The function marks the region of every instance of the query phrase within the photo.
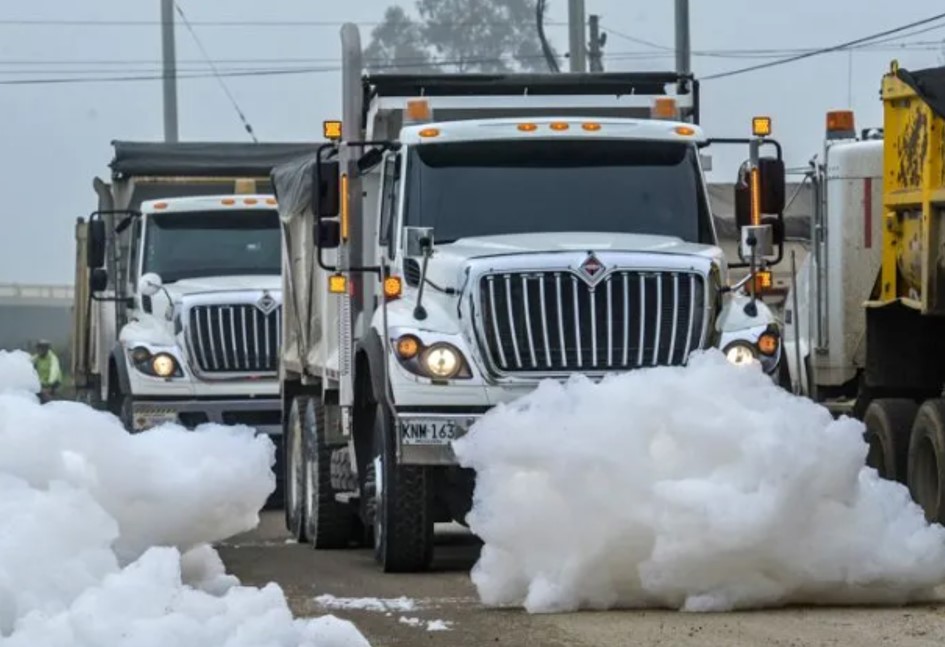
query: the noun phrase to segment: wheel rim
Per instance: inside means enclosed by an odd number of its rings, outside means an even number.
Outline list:
[[[384,467],[382,457],[378,455],[373,459],[371,468],[373,472],[373,513],[374,545],[379,556],[383,546],[384,537],[383,533],[384,497],[383,479]]]
[[[299,472],[301,457],[301,445],[298,421],[294,421],[290,431],[290,439],[291,459],[289,462],[289,477],[286,484],[286,491],[287,507],[296,515],[299,503],[298,498],[298,486]]]
[[[938,465],[934,447],[930,439],[926,437],[922,441],[916,454],[915,473],[915,488],[914,497],[925,513],[927,520],[932,521],[937,521],[940,484],[938,478]]]

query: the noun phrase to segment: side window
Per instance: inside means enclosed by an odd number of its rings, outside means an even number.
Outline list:
[[[383,170],[383,190],[381,216],[379,226],[379,245],[388,247],[388,257],[394,257],[394,240],[393,229],[397,211],[400,181],[400,155],[390,155],[385,160]]]

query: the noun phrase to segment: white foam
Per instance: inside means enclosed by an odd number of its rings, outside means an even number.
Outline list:
[[[103,645],[135,647],[159,644],[201,647],[255,645],[333,647],[363,647],[369,644],[350,623],[330,617],[302,621],[293,619],[281,590],[273,584],[261,589],[239,586],[236,578],[226,575],[221,559],[208,544],[255,527],[259,511],[274,487],[272,443],[248,430],[209,426],[195,433],[171,425],[142,434],[128,435],[115,417],[75,403],[61,402],[40,405],[34,394],[38,383],[24,354],[0,353],[0,520],[0,642],[6,647],[60,645],[87,647]]]
[[[477,484],[469,523],[485,544],[472,576],[482,601],[489,605],[521,605],[534,612],[597,608],[658,606],[699,611],[805,603],[897,603],[934,597],[933,588],[945,580],[945,528],[928,525],[903,486],[879,479],[864,463],[867,450],[859,421],[833,420],[825,409],[777,388],[756,369],[736,369],[715,351],[694,358],[689,367],[642,370],[595,383],[578,377],[563,385],[550,381],[516,403],[494,409],[453,445],[462,464],[477,469]]]
[[[349,597],[337,597],[331,594],[323,594],[315,598],[316,602],[324,608],[334,610],[359,610],[381,612],[405,612],[414,611],[417,607],[416,601],[408,597],[390,598],[364,597],[357,598]]]

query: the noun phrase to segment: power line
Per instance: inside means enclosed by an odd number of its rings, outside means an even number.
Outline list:
[[[175,1],[174,6],[183,23],[193,38],[198,48],[206,61],[209,65],[214,76],[216,78],[237,114],[245,129],[252,139],[254,143],[259,143],[251,125],[243,112],[236,99],[223,79],[220,75],[219,71],[182,9],[179,3]]]
[[[161,24],[160,21],[148,20],[105,20],[83,19],[0,19],[0,25],[38,27],[57,27],[62,26],[77,27],[152,27]],[[341,27],[346,22],[340,21],[317,21],[309,20],[293,21],[239,20],[225,21],[215,20],[213,21],[194,21],[190,23],[196,27],[229,28],[289,28],[312,27]],[[468,21],[448,21],[437,24],[453,26],[485,25],[503,25],[508,23],[495,21],[485,22],[470,20]],[[364,27],[374,27],[383,24],[379,22],[358,22],[354,24]],[[546,22],[546,26],[562,27],[568,25],[565,21]]]
[[[820,55],[848,48],[863,43],[869,42],[887,36],[940,20],[945,17],[945,12],[928,18],[895,28],[828,47],[777,60],[706,76],[700,80],[704,81],[725,78],[746,73],[783,65]]]

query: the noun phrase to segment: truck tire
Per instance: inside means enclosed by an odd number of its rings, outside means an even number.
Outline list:
[[[283,435],[284,461],[284,507],[287,532],[297,541],[303,543],[307,541],[305,519],[306,479],[304,456],[302,441],[302,412],[307,408],[309,399],[305,397],[297,397],[292,399]]]
[[[384,405],[378,405],[374,423],[372,460],[367,469],[366,478],[369,514],[372,518],[375,558],[384,571],[390,573],[423,571],[429,567],[433,554],[434,530],[431,480],[427,469],[421,466],[396,465],[395,448],[391,417]]]
[[[875,468],[881,477],[890,480],[905,483],[906,477],[911,429],[916,416],[917,406],[913,401],[905,399],[877,399],[869,404],[864,414],[863,421],[866,427],[865,439],[869,446],[867,465]]]
[[[128,394],[121,394],[120,400],[118,406],[118,415],[121,422],[125,429],[129,433],[134,433],[134,419],[133,407],[134,401],[132,396]]]
[[[925,401],[919,409],[912,430],[908,455],[908,486],[913,499],[923,508],[927,521],[941,523],[945,522],[945,400],[939,399]]]
[[[305,512],[306,534],[313,547],[317,549],[339,549],[349,547],[354,533],[354,515],[351,505],[337,501],[331,482],[331,467],[332,455],[335,448],[325,442],[325,405],[318,397],[310,401],[304,412],[303,422],[306,463],[306,507]]]

